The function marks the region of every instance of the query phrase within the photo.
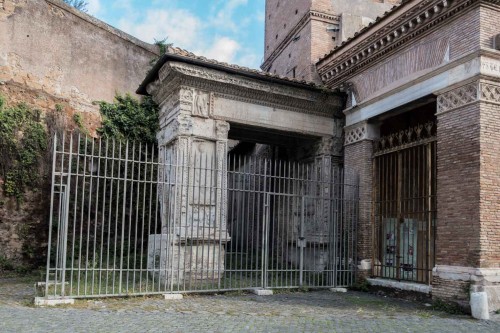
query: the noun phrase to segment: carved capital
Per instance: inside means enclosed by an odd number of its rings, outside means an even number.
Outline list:
[[[360,141],[367,140],[371,141],[375,140],[380,137],[379,130],[379,125],[370,124],[366,122],[362,122],[346,128],[345,133],[345,138],[344,145],[349,145]]]
[[[481,82],[480,85],[480,100],[487,102],[498,104],[500,104],[500,85],[493,84],[489,83]]]
[[[180,114],[182,115],[179,115],[175,121],[175,122],[177,129],[179,135],[190,135],[192,131],[193,125],[193,124],[192,120],[190,116],[184,115]]]
[[[191,136],[193,128],[193,122],[190,115],[179,114],[179,115],[170,121],[167,126],[161,129],[157,136],[160,145],[163,145],[167,144],[176,138],[180,136]]]
[[[318,142],[316,148],[316,154],[319,155],[332,155],[334,151],[334,141],[333,137],[322,137]]]
[[[437,101],[437,114],[439,114],[451,111],[478,101],[496,104],[500,104],[500,85],[488,82],[475,81],[446,92],[438,96]]]
[[[228,138],[228,134],[230,127],[229,123],[225,121],[216,121],[216,138],[219,140],[227,140]]]
[[[146,90],[149,95],[154,96],[158,90],[158,89],[160,86],[160,81],[158,80],[155,81],[147,85]]]
[[[193,109],[194,105],[194,90],[188,87],[181,87],[180,92],[180,101],[181,111],[183,111],[186,113],[192,114]]]
[[[172,73],[172,69],[169,63],[166,63],[158,72],[158,76],[161,82],[162,81],[166,79],[164,78],[166,78]]]
[[[478,101],[479,97],[479,86],[477,81],[476,81],[454,89],[446,92],[438,96],[437,101],[437,114],[442,113],[450,111],[464,106],[474,102]]]

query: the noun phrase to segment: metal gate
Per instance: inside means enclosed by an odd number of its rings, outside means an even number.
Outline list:
[[[259,288],[331,287],[351,285],[354,280],[356,255],[355,250],[356,225],[358,216],[358,177],[332,165],[329,158],[321,158],[309,163],[285,162],[259,158],[229,156],[227,166],[218,166],[214,158],[205,154],[183,156],[162,149],[158,159],[157,148],[136,143],[101,140],[78,136],[69,136],[62,138],[54,138],[51,207],[47,269],[42,295],[48,298],[70,297],[74,298],[236,290]]]
[[[375,144],[374,165],[375,188],[374,193],[375,206],[374,221],[374,268],[373,275],[381,277],[431,284],[432,278],[432,269],[434,265],[434,246],[436,222],[436,125],[432,121],[382,138]]]

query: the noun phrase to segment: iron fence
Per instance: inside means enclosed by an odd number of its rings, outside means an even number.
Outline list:
[[[436,127],[435,123],[431,122],[424,125],[419,125],[380,139],[376,144],[376,150],[374,158],[375,193],[374,254],[374,265],[373,272],[375,276],[430,284],[432,280],[432,269],[434,265],[436,217],[437,210],[436,203]]]
[[[358,177],[332,164],[329,158],[319,158],[308,163],[277,161],[263,158],[229,156],[224,166],[218,165],[211,154],[186,154],[131,142],[123,142],[70,135],[62,138],[54,137],[51,208],[47,267],[43,293],[45,297],[70,297],[75,298],[239,290],[259,288],[329,287],[348,286],[354,282],[356,256],[355,247],[358,206]]]

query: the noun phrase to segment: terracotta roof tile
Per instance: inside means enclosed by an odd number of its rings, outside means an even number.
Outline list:
[[[322,87],[324,86],[308,81],[304,80],[300,80],[263,71],[233,64],[218,61],[213,59],[209,59],[203,56],[199,56],[189,51],[177,47],[169,46],[167,49],[167,54],[175,55],[195,60],[208,64],[215,65],[242,72],[243,73],[247,73],[269,78],[269,77],[285,81],[290,82],[306,85],[312,87]]]

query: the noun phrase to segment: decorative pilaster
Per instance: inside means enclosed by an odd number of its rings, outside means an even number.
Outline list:
[[[372,254],[373,235],[372,226],[372,201],[373,179],[372,163],[373,149],[373,141],[379,137],[379,130],[378,126],[367,122],[363,122],[346,128],[345,145],[344,149],[345,163],[345,169],[350,170],[357,173],[359,177],[359,218],[357,227],[356,238],[357,257],[356,262],[358,265],[358,277],[365,277],[370,274]]]
[[[216,153],[217,191],[217,204],[218,210],[217,219],[218,217],[217,224],[222,233],[227,234],[226,222],[227,202],[227,171],[228,141],[229,123],[222,121],[216,121]]]
[[[436,189],[437,201],[436,243],[435,252],[436,259],[433,274],[433,297],[456,303],[466,307],[471,307],[474,315],[474,298],[481,294],[488,305],[481,308],[492,312],[500,307],[500,273],[498,268],[500,245],[498,233],[492,232],[498,225],[500,208],[499,197],[500,182],[498,174],[500,143],[500,83],[484,79],[480,79],[440,93],[437,100],[437,185]]]
[[[362,122],[357,124],[350,126],[345,129],[345,139],[344,144],[345,146],[349,145],[365,140],[373,141],[379,137],[379,128],[377,125],[366,122]]]

